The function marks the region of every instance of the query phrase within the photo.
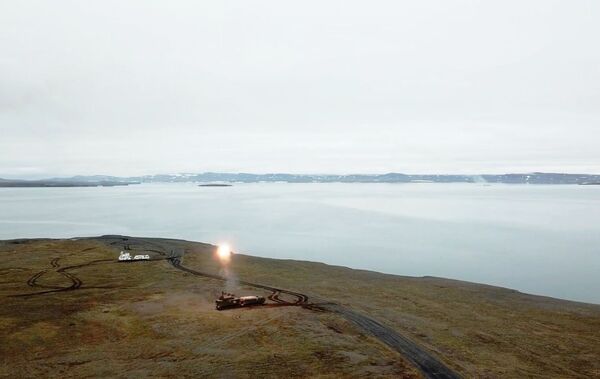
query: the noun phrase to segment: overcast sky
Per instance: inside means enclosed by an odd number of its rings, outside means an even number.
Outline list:
[[[600,173],[600,1],[280,1],[0,1],[0,178],[82,174],[132,175],[154,173],[221,171],[317,173],[486,173],[549,171]]]

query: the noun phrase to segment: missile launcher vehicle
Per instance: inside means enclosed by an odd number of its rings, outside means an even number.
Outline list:
[[[261,305],[265,303],[265,298],[260,296],[249,296],[235,297],[235,295],[230,293],[222,292],[218,299],[216,301],[216,309],[221,310],[229,308],[243,307],[253,305]]]

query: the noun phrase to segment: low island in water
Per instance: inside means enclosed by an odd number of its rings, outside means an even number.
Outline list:
[[[197,186],[202,187],[231,187],[232,185],[233,184],[217,183],[209,183],[205,184],[200,184]]]
[[[2,332],[0,377],[110,376],[161,377],[305,377],[452,378],[597,377],[600,372],[600,306],[525,294],[509,289],[433,277],[406,277],[303,261],[270,259],[238,254],[220,260],[214,245],[178,240],[114,236],[88,238],[8,240],[0,242],[0,297],[0,328]],[[224,292],[266,301],[219,311],[214,302]],[[149,259],[125,263],[118,261],[121,252],[149,255]]]

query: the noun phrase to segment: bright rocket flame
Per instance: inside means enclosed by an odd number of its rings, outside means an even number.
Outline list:
[[[217,252],[217,256],[221,262],[225,264],[229,262],[231,258],[231,249],[229,245],[227,244],[220,244],[218,247]]]

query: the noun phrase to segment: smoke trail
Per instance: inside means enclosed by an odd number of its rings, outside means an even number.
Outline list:
[[[233,292],[238,288],[239,282],[237,276],[230,268],[226,266],[220,270],[220,275],[226,278],[225,287],[225,291],[228,292]]]

